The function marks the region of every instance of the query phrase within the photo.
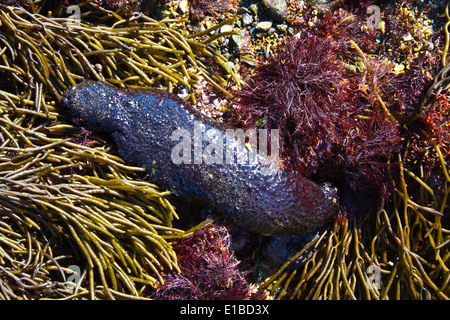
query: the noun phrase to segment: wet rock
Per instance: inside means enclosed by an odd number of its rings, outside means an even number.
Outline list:
[[[246,13],[242,16],[241,20],[242,22],[243,27],[244,26],[248,26],[248,25],[252,24],[253,20],[253,18],[250,14]]]
[[[229,32],[233,31],[233,25],[229,24],[225,25],[220,28],[220,32],[222,33],[227,32]]]
[[[278,30],[284,33],[288,32],[287,31],[288,25],[285,23],[281,24],[278,24],[276,27]]]
[[[248,8],[244,7],[239,7],[237,10],[237,14],[251,14],[251,12]]]
[[[252,14],[256,16],[258,13],[258,8],[257,4],[253,4],[248,7],[248,8],[252,13]]]
[[[206,29],[208,29],[215,25],[215,22],[213,20],[209,19],[207,19],[204,24]]]
[[[232,43],[238,50],[238,52],[242,44],[242,37],[243,39],[242,35],[234,35],[231,37]]]
[[[288,13],[288,9],[286,0],[261,0],[264,7],[265,7],[268,14],[271,18],[277,21],[281,22],[286,20],[287,18]]]
[[[315,2],[314,0],[314,5],[322,9],[322,10],[326,9],[330,9],[332,5],[333,1],[325,0],[316,0]]]
[[[238,53],[240,54],[244,52],[252,50],[251,49],[252,43],[250,33],[245,29],[241,29],[238,35],[233,35],[231,38],[232,43],[235,47]]]
[[[257,66],[258,62],[257,60],[249,56],[244,56],[242,57],[241,57],[240,61],[248,65],[253,67]]]
[[[224,52],[222,52],[223,57],[228,60],[231,58],[231,53],[227,50],[225,51],[224,49]]]
[[[272,26],[272,22],[270,21],[263,21],[258,23],[255,28],[256,32],[267,32]]]
[[[179,0],[178,7],[179,10],[183,15],[187,13],[189,9],[189,5],[187,0],[181,0],[180,2]]]

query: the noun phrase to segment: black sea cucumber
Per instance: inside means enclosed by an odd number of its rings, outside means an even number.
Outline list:
[[[171,140],[173,133],[178,129],[184,129],[193,136],[195,127],[201,122],[206,133],[209,129],[217,128],[223,132],[224,128],[210,119],[202,116],[186,103],[175,95],[163,91],[151,90],[120,90],[103,82],[85,81],[69,89],[63,96],[62,103],[73,120],[88,129],[111,138],[117,147],[118,153],[125,161],[145,167],[148,172],[153,172],[156,183],[181,197],[183,201],[208,206],[213,212],[225,214],[233,219],[235,223],[248,230],[269,235],[285,235],[305,233],[332,222],[338,206],[334,189],[324,185],[320,185],[294,172],[287,170],[279,170],[270,174],[264,172],[266,160],[263,156],[258,156],[256,163],[251,164],[225,163],[175,164],[171,153],[179,142]]]

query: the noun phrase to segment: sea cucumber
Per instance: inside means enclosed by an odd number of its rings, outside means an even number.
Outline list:
[[[217,129],[224,133],[224,127],[199,113],[191,106],[176,95],[157,90],[128,90],[118,89],[104,82],[85,81],[67,90],[62,99],[62,104],[67,111],[70,119],[76,120],[76,124],[111,139],[117,148],[117,153],[127,162],[144,167],[155,179],[155,183],[179,196],[183,201],[210,208],[213,212],[223,214],[230,218],[238,225],[248,230],[268,235],[286,235],[299,234],[314,230],[331,222],[338,209],[336,191],[329,186],[316,183],[290,170],[276,170],[273,174],[262,173],[269,160],[259,155],[256,163],[248,164],[228,163],[183,163],[177,164],[172,161],[172,151],[178,142],[172,140],[172,134],[181,128],[193,135],[196,126],[201,123],[205,133],[210,129]]]

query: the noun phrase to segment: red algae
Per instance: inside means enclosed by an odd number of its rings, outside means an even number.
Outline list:
[[[206,17],[216,17],[221,14],[234,11],[237,6],[237,2],[234,0],[217,1],[209,0],[189,0],[190,13],[190,17],[193,24],[198,23]]]
[[[333,40],[328,37],[310,36],[288,38],[278,46],[274,53],[265,64],[257,67],[253,76],[247,80],[243,88],[235,92],[235,123],[246,128],[257,126],[280,129],[280,145],[283,164],[311,178],[334,183],[339,189],[344,206],[348,206],[349,212],[363,212],[377,207],[377,202],[389,194],[390,184],[388,170],[386,163],[399,148],[401,138],[398,130],[399,124],[391,119],[383,108],[384,104],[381,97],[388,97],[388,89],[391,82],[391,66],[374,58],[364,57],[365,64],[361,63],[363,70],[351,73],[345,69],[345,64],[340,58],[343,53],[350,53],[350,47],[343,48],[341,39]],[[358,58],[358,53],[354,50],[353,56]]]
[[[230,247],[231,243],[230,236],[226,228],[214,225],[210,225],[191,236],[180,240],[174,247],[174,251],[176,252],[181,273],[174,272],[163,274],[164,284],[160,286],[153,292],[149,293],[150,297],[154,299],[177,300],[230,300],[263,299],[267,295],[263,292],[254,293],[252,287],[245,279],[245,273],[239,270],[239,263]]]

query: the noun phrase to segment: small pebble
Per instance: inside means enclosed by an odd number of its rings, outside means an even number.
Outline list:
[[[215,25],[213,24],[215,24],[212,20],[208,19],[205,21],[205,25],[206,29],[209,29],[211,27]]]
[[[409,33],[405,35],[404,34],[403,39],[405,41],[410,41],[414,39],[410,33]]]
[[[244,7],[239,7],[237,10],[237,14],[251,14],[251,12],[248,8]]]
[[[233,25],[228,24],[226,25],[225,25],[220,28],[220,32],[222,33],[224,32],[228,32],[233,31]]]
[[[180,0],[178,4],[178,8],[183,15],[188,12],[189,4],[188,6],[188,1],[186,0]]]
[[[241,57],[240,61],[253,67],[257,66],[258,62],[257,60],[251,57],[247,56],[242,56],[244,57]]]
[[[272,22],[270,21],[262,21],[264,22],[259,22],[256,26],[256,31],[261,32],[265,32],[269,30],[272,26]]]
[[[277,21],[284,21],[287,19],[288,13],[288,8],[286,0],[262,0],[262,3],[266,9],[269,16],[273,19]]]
[[[98,63],[94,65],[94,69],[99,73],[102,73],[102,65],[99,63]]]
[[[251,38],[249,33],[246,29],[242,29],[239,31],[239,35],[233,35],[231,38],[232,43],[233,43],[237,50],[239,54],[246,51],[250,50],[250,49],[252,45]]]
[[[276,27],[278,30],[284,33],[287,31],[288,25],[284,23],[282,24],[278,24]]]
[[[228,60],[230,59],[231,55],[228,50],[227,48],[225,52],[225,49],[224,52],[222,54],[224,58]]]
[[[258,13],[258,8],[257,4],[253,4],[251,5],[250,5],[248,9],[256,16]]]
[[[185,88],[184,87],[178,95],[180,98],[185,99],[189,93],[189,89]]]
[[[247,26],[251,24],[252,24],[253,20],[253,17],[249,14],[245,13],[242,17],[241,21],[242,21],[243,26]]]

